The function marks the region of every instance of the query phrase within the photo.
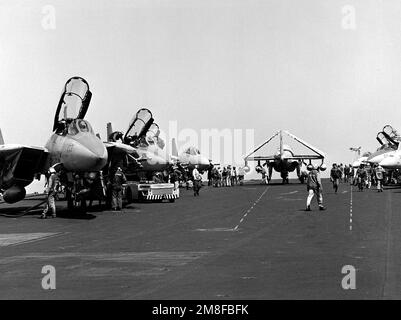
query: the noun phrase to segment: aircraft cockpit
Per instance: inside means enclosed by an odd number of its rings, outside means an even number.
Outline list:
[[[125,143],[129,144],[133,146],[142,145],[147,145],[146,139],[143,139],[153,122],[152,113],[148,109],[142,108],[136,114],[130,123],[127,131],[123,139]]]
[[[55,115],[53,129],[58,133],[66,128],[73,119],[84,119],[85,116],[88,109],[92,94],[89,89],[89,85],[83,78],[77,77],[73,77],[66,82],[64,89],[59,101]]]
[[[196,148],[194,147],[190,147],[186,149],[184,153],[188,155],[200,155],[200,151]]]
[[[67,134],[72,136],[77,134],[81,132],[83,133],[87,133],[88,132],[94,134],[93,128],[91,126],[86,120],[80,119],[69,119],[58,122],[60,123],[56,131],[57,134],[61,135],[65,135]]]

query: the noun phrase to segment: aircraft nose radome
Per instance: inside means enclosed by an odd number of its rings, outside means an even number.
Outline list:
[[[210,160],[205,157],[202,157],[201,160],[202,165],[206,165],[209,166],[210,162],[208,161]]]
[[[71,171],[83,172],[90,171],[98,171],[106,165],[107,161],[107,151],[102,142],[98,139],[87,139],[84,141],[75,141],[74,145],[71,152],[66,154],[66,161],[63,161],[67,169]]]
[[[81,143],[95,155],[101,158],[107,157],[107,150],[104,145],[102,141],[95,136],[90,136],[90,138],[84,141]]]

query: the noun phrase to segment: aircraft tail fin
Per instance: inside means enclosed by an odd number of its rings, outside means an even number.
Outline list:
[[[113,132],[112,128],[112,124],[110,122],[108,123],[107,124],[107,141],[110,142],[111,140],[111,136]]]
[[[1,128],[0,130],[0,145],[4,145],[4,139],[3,138]]]
[[[172,141],[172,156],[178,158],[178,150],[175,138],[173,138]]]

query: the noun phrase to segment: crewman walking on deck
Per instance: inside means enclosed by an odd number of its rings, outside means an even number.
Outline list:
[[[319,172],[319,178],[320,176],[320,172],[325,171],[327,168],[326,164],[322,163],[324,164],[322,164],[317,168],[318,174]],[[320,201],[322,204],[323,200],[323,192],[322,188],[323,187],[319,188],[318,193],[319,199],[320,197]]]
[[[195,165],[195,167],[192,172],[192,174],[194,181],[193,188],[194,192],[194,196],[199,196],[199,190],[201,189],[202,183],[202,177],[198,170],[198,165]]]
[[[357,183],[359,191],[363,192],[363,187],[365,183],[367,174],[363,164],[360,164],[359,168],[357,169],[356,174]]]
[[[340,182],[343,182],[344,172],[344,168],[342,162],[338,167],[338,168],[340,172]]]
[[[123,186],[127,181],[126,177],[120,167],[118,167],[116,172],[114,175],[112,183],[112,209],[115,211],[121,211],[122,209],[122,192]]]
[[[344,182],[348,183],[349,182],[350,168],[348,165],[345,165],[344,170]]]
[[[333,184],[333,188],[335,192],[336,194],[339,186],[340,178],[342,174],[340,170],[335,163],[332,166],[332,168],[330,174],[330,179]]]
[[[56,194],[58,187],[59,181],[59,177],[56,171],[52,166],[48,171],[48,175],[46,183],[46,188],[45,192],[47,195],[47,201],[44,209],[41,216],[42,220],[47,218],[47,214],[50,208],[52,214],[51,217],[54,218],[56,217],[56,211],[55,200]]]
[[[238,170],[238,180],[240,185],[242,186],[244,183],[245,171],[244,167],[239,167]]]
[[[350,170],[349,177],[350,175],[350,183],[351,185],[355,185],[355,171],[354,167],[350,164],[349,166]]]
[[[307,204],[306,211],[311,211],[311,207],[310,207],[312,199],[313,199],[314,195],[316,195],[319,208],[319,210],[326,210],[326,209],[323,205],[323,201],[322,192],[323,190],[319,171],[315,169],[313,165],[309,164],[307,167],[308,171],[309,171],[307,181],[307,192],[308,190]]]

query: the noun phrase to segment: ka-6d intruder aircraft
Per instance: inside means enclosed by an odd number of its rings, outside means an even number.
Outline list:
[[[199,149],[193,146],[188,147],[185,151],[179,154],[175,138],[172,138],[172,153],[171,157],[176,163],[179,166],[190,171],[191,172],[197,165],[199,173],[203,173],[206,171],[212,166],[211,161],[200,153]]]
[[[296,170],[298,178],[302,181],[301,170],[302,163],[305,163],[305,160],[322,160],[322,164],[325,156],[323,152],[314,147],[287,131],[280,130],[271,137],[256,148],[246,156],[244,158],[246,168],[248,161],[257,161],[258,164],[255,168],[257,172],[261,172],[264,170],[260,162],[264,161],[263,166],[267,166],[269,171],[267,177],[269,182],[271,179],[273,169],[280,173],[284,183],[289,183],[288,178],[289,172],[292,172]],[[291,138],[308,149],[308,150],[313,152],[313,154],[295,154],[293,150],[287,145],[283,144],[283,134],[284,134]],[[270,154],[254,155],[273,140],[277,135],[280,139],[278,151],[274,154]]]
[[[0,188],[3,195],[3,200],[8,203],[14,203],[23,199],[26,194],[25,187],[42,173],[46,173],[49,168],[53,167],[57,170],[62,170],[61,182],[66,188],[69,206],[73,205],[72,201],[83,188],[77,188],[77,181],[82,179],[90,173],[91,179],[95,179],[107,162],[107,150],[101,140],[97,137],[88,121],[84,120],[92,96],[87,82],[79,77],[73,77],[67,81],[58,104],[54,120],[53,133],[44,148],[5,144],[2,137],[0,143]],[[79,109],[78,113],[74,112]]]

